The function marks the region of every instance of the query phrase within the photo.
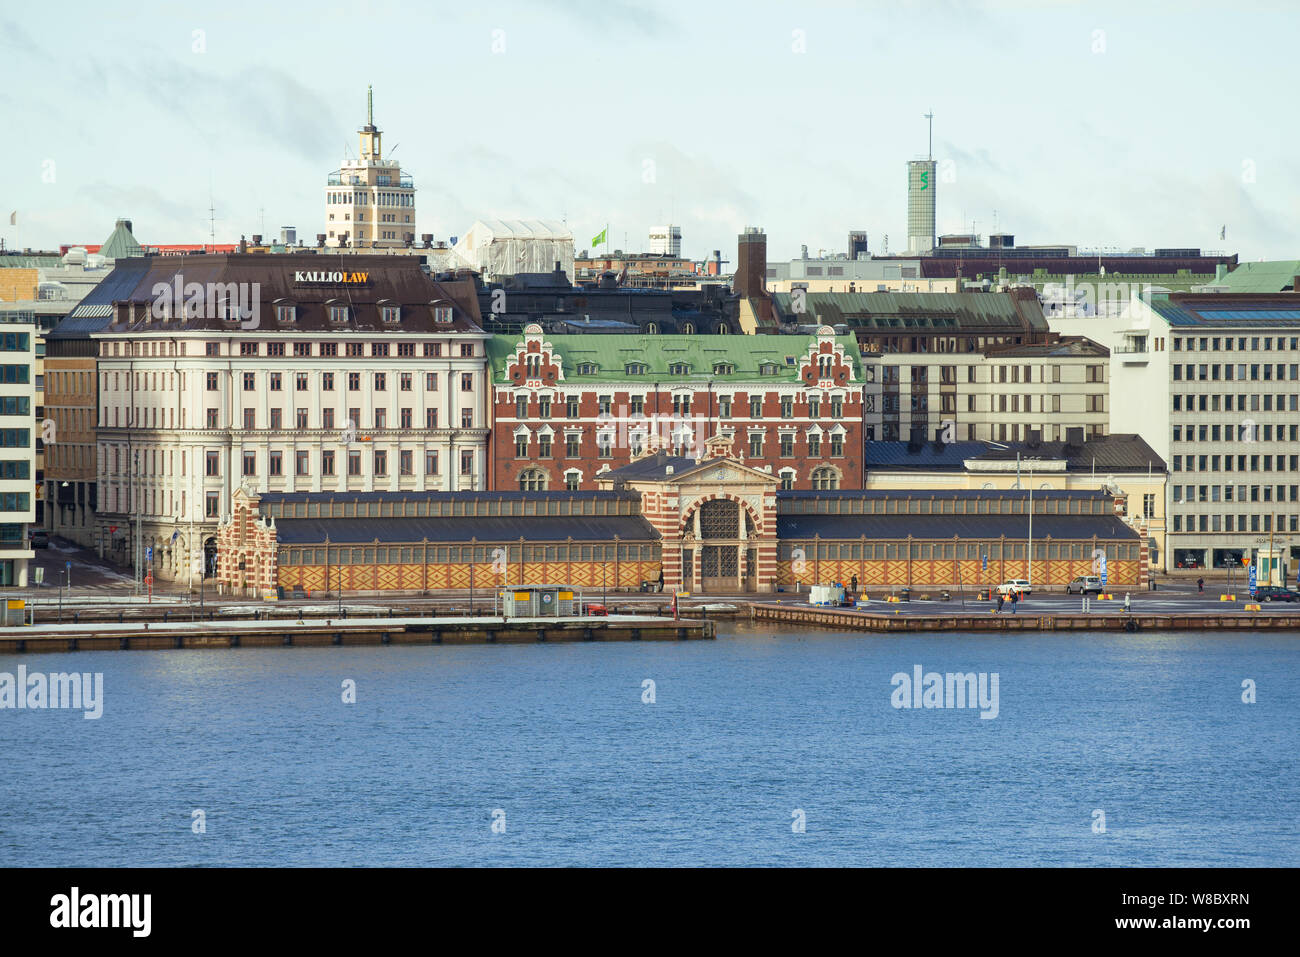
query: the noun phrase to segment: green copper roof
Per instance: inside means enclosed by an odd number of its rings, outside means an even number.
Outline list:
[[[856,328],[895,329],[976,328],[1017,326],[1046,331],[1047,325],[1037,298],[1019,299],[1012,294],[997,292],[926,293],[902,293],[880,292],[849,293],[809,292],[804,295],[804,313],[794,311],[792,293],[773,293],[776,311],[784,318],[833,325],[844,323]]]
[[[649,381],[654,382],[691,381],[750,381],[761,376],[779,381],[799,382],[799,359],[808,354],[817,337],[808,335],[733,336],[729,335],[652,335],[546,334],[544,339],[563,360],[565,382]],[[508,383],[504,370],[522,337],[497,335],[486,343],[494,381]],[[855,381],[862,381],[859,349],[854,335],[834,337],[853,364]],[[683,363],[689,370],[686,374],[669,370]],[[645,372],[629,371],[640,365]],[[759,368],[764,364],[771,370],[765,373]]]
[[[1221,280],[1216,280],[1212,277],[1204,281],[1207,291],[1220,291],[1236,293],[1260,293],[1271,294],[1292,290],[1295,276],[1300,274],[1300,260],[1277,261],[1241,263]]]
[[[124,258],[143,255],[143,250],[132,234],[123,220],[118,220],[112,233],[101,247],[99,254],[106,258],[113,259]]]

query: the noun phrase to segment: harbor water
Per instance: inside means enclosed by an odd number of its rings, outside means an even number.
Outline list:
[[[89,721],[78,709],[0,709],[0,865],[184,866],[297,865],[672,865],[1101,866],[1300,865],[1300,634],[906,634],[895,636],[782,631],[722,621],[716,641],[149,651],[0,656],[0,671],[103,673],[102,716]],[[925,708],[912,675],[976,675],[985,699]]]

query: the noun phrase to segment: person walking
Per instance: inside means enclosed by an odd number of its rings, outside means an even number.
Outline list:
[[[854,575],[851,576],[851,590],[856,597],[858,590],[858,579],[855,573]]]
[[[1203,593],[1204,589],[1203,590],[1204,579],[1199,577],[1197,581],[1198,589],[1198,593]]]
[[[1130,594],[1126,592],[1124,603],[1124,609],[1126,613],[1131,613],[1131,601]]]
[[[1004,594],[1000,591],[997,597],[997,611],[1000,613],[1003,609],[1005,598]]]
[[[1019,600],[1019,591],[1013,590],[1010,597],[1011,601],[1011,610],[1014,615],[1016,612],[1017,604]]]

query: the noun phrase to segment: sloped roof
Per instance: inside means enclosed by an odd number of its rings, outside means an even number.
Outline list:
[[[864,464],[868,470],[963,471],[967,460],[1014,462],[1017,452],[1027,459],[1065,460],[1067,472],[1083,473],[1095,471],[1101,475],[1117,472],[1166,472],[1166,462],[1138,434],[1125,433],[1089,438],[1077,446],[1063,442],[1042,442],[1034,447],[1021,443],[999,443],[1010,446],[1005,450],[993,448],[978,440],[944,443],[929,441],[918,445],[902,441],[865,443]]]
[[[1219,293],[1189,294],[1172,293],[1168,298],[1154,298],[1149,307],[1172,326],[1193,326],[1234,329],[1255,327],[1300,328],[1300,297],[1291,294],[1265,295]]]
[[[128,227],[126,221],[118,219],[113,231],[101,247],[98,253],[103,257],[113,259],[141,256],[144,250],[136,240]]]
[[[699,382],[707,378],[714,382],[751,381],[760,378],[761,363],[775,363],[776,375],[761,376],[774,382],[799,382],[799,362],[817,340],[817,336],[800,336],[565,334],[545,334],[544,339],[563,360],[565,381],[593,381],[662,382],[675,380]],[[495,380],[509,383],[505,368],[523,337],[498,335],[488,341],[487,348]],[[854,336],[836,336],[835,342],[842,346],[846,359],[853,364],[855,381],[862,382],[859,350]],[[691,368],[688,376],[669,373],[670,365],[684,362]],[[626,366],[634,361],[648,367],[644,374],[627,374]],[[713,368],[720,362],[734,367],[733,373],[713,375]],[[595,374],[580,375],[577,370],[582,363],[595,364]]]
[[[1238,293],[1277,293],[1293,290],[1295,276],[1300,274],[1300,259],[1262,262],[1246,262],[1239,265],[1222,279],[1215,279],[1204,283],[1202,290],[1207,291]]]
[[[69,314],[52,332],[47,334],[47,339],[65,339],[86,337],[107,328],[112,323],[112,302],[133,298],[136,290],[149,272],[153,260],[144,257],[116,259],[111,271],[87,293]]]
[[[869,292],[863,293],[837,293],[805,292],[804,297],[805,310],[801,313],[794,310],[792,293],[774,293],[772,297],[776,310],[784,321],[808,321],[809,315],[820,323],[831,325],[845,323],[851,327],[888,330],[925,329],[950,329],[956,331],[985,331],[991,329],[1020,328],[1029,331],[1047,331],[1049,326],[1036,296],[1028,289],[1029,295],[1021,295],[1016,292],[912,293]]]

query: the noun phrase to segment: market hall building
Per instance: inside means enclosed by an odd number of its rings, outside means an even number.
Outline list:
[[[224,593],[260,597],[276,590],[406,593],[529,584],[563,584],[586,590],[638,590],[647,582],[697,594],[770,593],[827,581],[852,581],[867,589],[913,587],[978,588],[1012,578],[1028,578],[1038,587],[1062,587],[1075,576],[1096,573],[1104,554],[1110,587],[1137,588],[1142,564],[1140,535],[1115,515],[1115,496],[1099,490],[1034,492],[1030,538],[1030,493],[1018,490],[962,490],[895,493],[851,490],[780,490],[777,477],[729,457],[724,443],[711,444],[712,456],[697,460],[655,453],[605,475],[599,491],[483,492],[258,493],[242,487],[233,495],[231,515],[217,534],[217,581]]]

